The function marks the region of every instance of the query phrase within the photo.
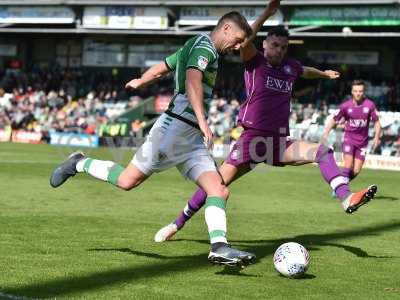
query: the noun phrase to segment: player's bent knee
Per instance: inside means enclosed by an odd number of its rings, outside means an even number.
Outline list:
[[[226,200],[228,199],[230,193],[228,188],[225,186],[221,185],[216,191],[216,196],[220,197]]]
[[[226,200],[228,199],[230,193],[228,188],[226,186],[222,185],[218,187],[216,187],[214,188],[209,190],[208,195],[209,196],[216,196],[222,198]]]
[[[316,153],[315,158],[315,162],[319,163],[328,157],[328,155],[332,155],[333,153],[333,149],[325,145],[321,144],[320,144]]]
[[[118,186],[118,187],[122,189],[122,190],[129,191],[133,188],[133,185],[128,182],[123,181],[119,181]]]
[[[229,197],[230,193],[229,189],[225,186],[223,186],[221,190],[221,197],[225,199],[226,201]]]
[[[118,187],[126,191],[128,191],[134,188],[140,184],[141,183],[136,180],[129,179],[123,178],[119,178],[118,181]]]

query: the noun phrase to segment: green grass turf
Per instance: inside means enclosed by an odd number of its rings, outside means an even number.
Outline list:
[[[376,199],[353,215],[345,214],[336,200],[331,198],[329,189],[314,166],[275,168],[260,167],[232,185],[228,209],[228,236],[234,246],[256,253],[259,259],[256,264],[238,272],[211,265],[207,261],[209,246],[203,211],[191,220],[174,241],[161,244],[153,243],[153,235],[162,226],[172,221],[193,191],[195,185],[182,179],[175,169],[156,175],[135,191],[125,192],[85,175],[78,175],[58,189],[52,189],[48,183],[49,174],[58,162],[62,161],[71,149],[44,145],[28,145],[0,143],[0,292],[32,298],[117,299],[309,299],[400,299],[400,172],[365,170],[351,185],[355,190],[373,182],[379,185],[379,192]],[[280,243],[296,240],[310,250],[311,266],[305,279],[289,279],[279,276],[274,269],[272,259],[274,251]],[[127,150],[98,149],[89,151],[96,158],[117,159],[126,164],[132,154]]]

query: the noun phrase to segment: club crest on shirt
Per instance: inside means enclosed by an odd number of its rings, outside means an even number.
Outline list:
[[[369,108],[367,107],[363,107],[363,113],[368,114],[369,112]]]
[[[348,110],[348,113],[352,113],[353,111],[352,107],[351,109],[350,107]]]
[[[292,73],[292,69],[290,65],[285,65],[283,69],[286,74],[291,75]]]

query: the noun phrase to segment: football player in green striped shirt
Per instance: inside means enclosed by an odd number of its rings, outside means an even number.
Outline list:
[[[175,75],[175,94],[167,111],[161,115],[152,128],[142,146],[138,149],[131,162],[125,168],[111,161],[104,161],[88,157],[81,153],[74,153],[54,170],[50,179],[51,186],[58,187],[77,173],[85,173],[125,190],[130,190],[138,186],[154,173],[176,166],[183,176],[193,181],[207,193],[205,217],[208,228],[211,246],[211,250],[208,257],[212,263],[223,264],[231,266],[243,266],[254,262],[255,258],[254,254],[234,249],[228,244],[226,234],[226,219],[225,208],[229,192],[217,170],[215,163],[208,150],[212,147],[213,135],[207,123],[207,112],[216,78],[219,55],[232,50],[238,50],[248,37],[252,36],[252,30],[244,17],[237,12],[231,12],[221,17],[213,31],[209,34],[200,34],[188,40],[183,47],[160,63],[150,68],[138,79],[134,79],[126,84],[127,88],[141,88],[167,73],[172,71]]]

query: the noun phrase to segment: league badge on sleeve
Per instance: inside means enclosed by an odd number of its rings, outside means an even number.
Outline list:
[[[206,68],[209,62],[207,58],[203,56],[199,56],[198,58],[198,62],[197,63],[199,68],[204,71]]]

